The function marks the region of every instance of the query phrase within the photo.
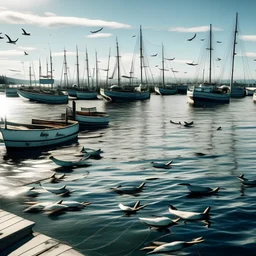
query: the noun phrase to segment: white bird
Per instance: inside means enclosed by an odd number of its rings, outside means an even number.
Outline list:
[[[152,242],[152,245],[143,248],[140,250],[152,250],[146,254],[164,253],[173,252],[181,250],[191,246],[195,244],[200,243],[204,241],[203,237],[199,237],[187,242],[185,241],[176,241],[168,243],[164,242]]]
[[[181,184],[177,184],[180,185],[187,186],[188,189],[191,193],[196,194],[208,194],[217,193],[219,189],[219,187],[217,187],[213,189],[209,187],[201,186],[192,185],[188,183],[179,183]]]
[[[46,187],[41,185],[41,183],[39,183],[42,188],[47,191],[55,194],[64,194],[70,192],[66,187],[66,185],[63,186],[59,188],[51,187]]]
[[[136,194],[142,191],[143,187],[145,186],[146,182],[142,182],[138,187],[134,186],[127,186],[123,187],[122,185],[116,186],[118,187],[110,188],[114,191],[119,194]]]
[[[211,208],[209,207],[208,207],[204,210],[205,211],[201,213],[195,212],[191,212],[181,211],[177,210],[174,206],[170,205],[169,206],[168,208],[170,213],[177,216],[178,217],[185,220],[203,220],[209,218],[209,212]]]
[[[45,206],[43,210],[48,214],[52,214],[66,209],[69,207],[67,206],[62,204],[62,200],[59,201],[55,203],[50,204],[46,206]]]
[[[179,218],[175,220],[171,220],[170,218],[166,217],[162,216],[164,217],[155,217],[145,218],[139,217],[140,221],[149,226],[149,227],[156,228],[167,228],[173,225],[177,224],[177,222],[181,219]]]
[[[256,180],[250,180],[244,177],[244,174],[241,175],[237,177],[241,182],[243,185],[255,186],[256,184]]]
[[[172,168],[171,165],[171,163],[174,161],[172,160],[167,163],[161,163],[153,162],[152,160],[151,164],[153,167],[158,168],[168,169]]]
[[[82,203],[75,201],[62,201],[61,204],[65,205],[69,208],[66,210],[79,210],[85,208],[86,206],[91,204],[91,202],[80,202]]]
[[[146,207],[146,205],[140,205],[140,201],[137,201],[134,205],[133,207],[122,205],[124,204],[120,203],[118,205],[120,209],[128,214],[134,213]]]
[[[80,152],[83,153],[90,155],[92,157],[100,157],[100,154],[104,152],[100,149],[94,150],[95,149],[85,148],[83,147]]]
[[[32,206],[30,206],[23,211],[26,212],[38,212],[43,210],[46,206],[50,204],[50,202],[39,202],[41,203],[35,202],[30,202],[26,203]]]

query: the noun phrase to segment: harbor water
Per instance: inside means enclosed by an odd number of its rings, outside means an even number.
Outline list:
[[[212,107],[195,108],[188,105],[186,95],[161,96],[151,95],[150,100],[127,103],[109,103],[102,100],[90,101],[77,101],[77,110],[81,107],[96,107],[100,111],[106,111],[110,116],[110,122],[107,128],[97,130],[80,132],[77,143],[43,152],[22,152],[14,154],[7,153],[4,144],[0,143],[0,208],[35,222],[34,230],[57,239],[72,246],[76,250],[88,256],[143,256],[148,252],[140,250],[154,241],[169,242],[182,240],[187,241],[203,236],[204,242],[171,254],[174,255],[202,255],[213,256],[240,255],[253,256],[256,252],[256,199],[256,187],[243,186],[237,177],[242,174],[249,179],[256,179],[255,167],[256,163],[256,106],[250,97],[232,100],[230,104]],[[65,112],[65,105],[52,105],[33,103],[20,98],[7,98],[2,94],[0,98],[0,116],[10,121],[28,123],[32,118],[57,119]],[[163,230],[149,229],[138,217],[164,216],[174,219],[178,218],[168,211],[169,204],[183,211],[203,212],[207,207],[211,206],[209,222],[195,221],[185,221],[179,220],[178,224]],[[24,212],[28,201],[45,202],[56,202],[60,200],[92,202],[81,211],[67,211],[57,215],[47,215],[43,212],[35,213]],[[89,148],[102,150],[101,159],[88,159],[89,166],[64,170],[58,167],[49,159],[50,154],[62,160],[78,159],[82,146]],[[50,184],[45,180],[41,181],[42,186],[59,187],[66,185],[72,192],[68,197],[61,197],[46,191],[37,183],[30,183],[50,176],[55,172],[60,174],[65,172],[66,176],[60,183]],[[185,183],[207,186],[213,188],[220,187],[218,193],[205,196],[190,196],[186,187],[177,184]],[[135,195],[117,194],[111,188],[121,185],[139,186],[142,182],[146,182],[144,188]],[[135,214],[127,215],[118,207],[119,203],[132,207],[137,201],[146,206]],[[173,160],[171,169],[157,169],[151,166],[151,161],[165,163]],[[35,187],[40,193],[35,197],[26,197],[22,192],[25,187]],[[186,127],[182,125],[170,123],[170,120],[177,122],[193,122],[192,126]]]

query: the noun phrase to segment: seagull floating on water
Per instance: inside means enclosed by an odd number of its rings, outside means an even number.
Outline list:
[[[142,250],[152,250],[146,254],[155,254],[173,252],[177,251],[182,250],[195,244],[196,244],[200,243],[204,241],[203,237],[199,237],[187,242],[185,241],[176,241],[168,243],[166,242],[156,242],[158,241],[152,242],[152,244],[141,249]]]
[[[241,182],[243,185],[256,186],[256,180],[250,180],[244,177],[244,174],[241,175],[237,177]]]
[[[179,183],[181,184],[177,184],[180,185],[187,186],[188,189],[191,193],[196,194],[210,194],[217,193],[220,188],[218,187],[217,187],[213,189],[209,187],[202,186],[192,185],[188,183]]]
[[[142,182],[138,187],[134,186],[124,186],[120,185],[116,187],[110,189],[112,190],[119,194],[137,194],[142,191],[142,190],[144,187],[146,183],[147,182]]]
[[[133,207],[127,206],[126,206],[121,203],[118,204],[119,208],[127,214],[130,214],[135,213],[140,210],[146,207],[146,203],[145,205],[140,205],[140,201],[137,201],[134,205]]]
[[[162,228],[167,228],[173,225],[177,224],[180,219],[180,218],[173,220],[167,217],[161,216],[163,217],[158,216],[156,217],[143,218],[141,217],[139,218],[141,222],[142,222],[147,225],[151,228],[161,229]]]
[[[168,169],[172,168],[171,165],[171,163],[174,161],[172,160],[166,163],[161,163],[153,162],[152,160],[151,164],[153,167],[158,168]]]
[[[169,208],[168,208],[170,213],[177,216],[178,217],[184,220],[202,220],[207,219],[209,218],[209,214],[211,207],[207,207],[204,211],[205,212],[200,213],[196,212],[182,211],[177,210],[174,206],[170,205],[169,204]]]

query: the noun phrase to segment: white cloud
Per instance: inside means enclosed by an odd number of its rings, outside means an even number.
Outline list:
[[[255,58],[256,56],[256,52],[247,52],[246,51],[245,56],[250,57],[251,57]]]
[[[209,31],[209,26],[201,26],[199,27],[173,27],[168,29],[168,31],[175,32],[191,32],[195,33],[200,32],[204,32]],[[222,31],[224,30],[216,27],[213,27],[212,30],[217,31]]]
[[[246,41],[256,41],[256,35],[244,35],[239,37],[241,38],[239,39]]]
[[[18,48],[22,50],[29,51],[33,51],[37,49],[38,48],[32,47],[27,47],[19,46]]]
[[[23,56],[24,54],[24,52],[23,51],[13,50],[7,50],[3,51],[0,51],[0,55],[1,57],[4,56],[4,57],[9,56]]]
[[[51,27],[72,26],[96,27],[105,27],[113,29],[126,28],[130,28],[130,25],[112,21],[96,20],[89,19],[85,18],[74,17],[62,16],[42,16],[31,13],[26,13],[14,11],[4,10],[0,10],[0,23],[13,24],[31,24],[39,26]]]
[[[98,34],[93,34],[86,36],[89,38],[104,38],[113,36],[113,34],[109,33],[96,33]]]
[[[51,12],[45,12],[44,15],[48,17],[52,17],[57,15],[56,14]]]

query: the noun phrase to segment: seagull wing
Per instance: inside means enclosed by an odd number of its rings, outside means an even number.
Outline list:
[[[189,39],[186,40],[188,41],[192,41],[196,36],[196,32],[193,37]]]
[[[6,33],[5,35],[11,43],[11,41],[12,41],[8,35]]]
[[[90,31],[91,33],[95,33],[100,32],[103,28],[103,27],[98,30],[94,31]]]

